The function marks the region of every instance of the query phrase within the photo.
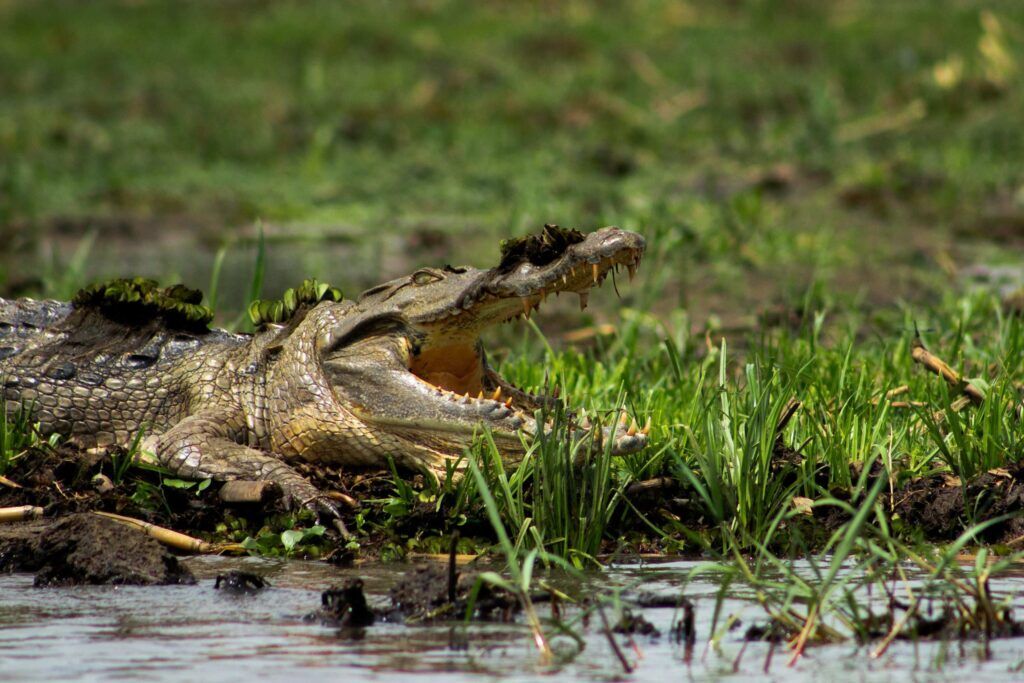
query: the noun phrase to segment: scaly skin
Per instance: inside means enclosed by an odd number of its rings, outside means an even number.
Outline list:
[[[144,429],[144,448],[173,473],[187,479],[268,479],[279,483],[289,500],[338,519],[334,504],[288,464],[297,460],[336,465],[382,466],[391,458],[402,468],[442,473],[448,460],[457,459],[483,425],[489,427],[508,464],[517,463],[524,453],[523,440],[545,426],[536,424],[533,412],[549,399],[521,392],[489,367],[478,335],[485,327],[530,313],[551,292],[577,292],[584,304],[587,290],[620,265],[634,271],[645,246],[642,237],[612,227],[533,253],[509,251],[498,266],[486,271],[469,268],[423,269],[365,292],[357,301],[324,301],[298,314],[286,325],[266,325],[255,335],[232,334],[219,330],[181,330],[152,320],[135,326],[113,321],[96,310],[53,301],[0,300],[0,375],[7,413],[31,405],[43,434],[59,433],[81,447],[127,446]],[[614,453],[634,452],[646,445],[646,432],[634,426],[596,435],[595,444],[612,437]],[[548,231],[534,245],[548,243]]]

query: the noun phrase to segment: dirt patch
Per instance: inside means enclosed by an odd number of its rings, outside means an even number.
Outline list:
[[[441,620],[463,619],[471,602],[473,606],[471,619],[485,621],[509,621],[520,610],[521,604],[514,595],[483,582],[476,588],[479,576],[475,571],[461,571],[450,561],[447,565],[441,564],[418,565],[407,572],[389,591],[391,606],[379,612],[383,621],[411,623],[428,623]],[[551,597],[546,593],[539,593],[530,597],[535,602],[547,602]]]
[[[661,636],[659,629],[641,614],[632,612],[629,608],[623,610],[619,622],[611,629],[615,633],[630,635],[642,635],[654,638]]]
[[[68,445],[62,445],[56,448],[43,447],[32,449],[16,460],[5,476],[19,487],[0,486],[0,507],[28,505],[43,507],[45,518],[54,518],[73,513],[97,510],[140,518],[148,522],[181,530],[212,531],[223,521],[223,509],[213,492],[199,496],[194,488],[177,488],[161,485],[163,478],[159,472],[135,468],[127,472],[119,471],[128,455],[124,448],[114,447],[106,452],[88,451]]]
[[[137,529],[88,513],[70,515],[52,523],[9,531],[5,528],[0,536],[0,557],[4,566],[11,571],[31,571],[36,573],[35,586],[61,586],[87,584],[147,585],[192,584],[195,580],[190,571],[156,541]]]
[[[220,574],[216,577],[214,589],[237,594],[247,594],[254,593],[269,587],[270,583],[261,575],[250,572],[234,570],[224,574]]]
[[[364,591],[362,579],[353,579],[348,581],[343,585],[330,588],[322,593],[320,609],[306,616],[306,621],[316,621],[324,625],[349,629],[360,629],[372,625],[377,617],[369,607]]]
[[[952,540],[959,536],[969,525],[1007,515],[1012,517],[987,527],[980,535],[980,541],[991,543],[1004,543],[1024,536],[1024,518],[1020,517],[1024,509],[1024,460],[1004,468],[999,468],[985,473],[964,485],[959,478],[946,475],[936,475],[912,481],[893,496],[893,509],[904,523],[920,530],[924,537],[932,541]]]

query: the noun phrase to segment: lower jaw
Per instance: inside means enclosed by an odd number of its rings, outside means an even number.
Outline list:
[[[380,425],[390,435],[408,443],[417,448],[424,448],[443,455],[447,460],[456,460],[462,457],[466,449],[482,439],[486,433],[485,425],[480,425],[475,428],[458,425],[442,425],[437,423],[415,422],[403,422]],[[509,432],[502,430],[490,430],[490,436],[506,464],[517,462],[527,452],[522,437],[532,438],[532,432]]]

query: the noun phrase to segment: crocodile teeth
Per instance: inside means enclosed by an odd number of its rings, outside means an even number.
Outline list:
[[[598,284],[599,282],[600,269],[598,264],[592,264],[592,275],[594,284]]]
[[[640,430],[641,434],[647,435],[650,433],[651,427],[651,420],[649,417],[644,427]]]
[[[501,388],[500,386],[496,388],[491,396],[491,400],[498,401],[501,397]]]
[[[634,417],[631,423],[629,428],[627,431],[627,436],[634,436],[639,430],[638,425]]]
[[[578,293],[579,299],[580,309],[581,311],[586,309],[588,303],[589,293],[585,292]]]
[[[512,406],[513,400],[511,396],[509,396],[505,402],[504,403],[504,404],[506,408],[510,408]]]
[[[532,311],[531,304],[528,297],[522,297],[521,301],[523,309],[523,314],[528,320]]]
[[[634,278],[637,271],[637,262],[632,262],[634,263],[627,264],[627,268],[630,282],[632,282]]]

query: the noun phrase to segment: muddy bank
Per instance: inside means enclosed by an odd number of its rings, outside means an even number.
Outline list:
[[[191,572],[158,542],[137,529],[88,513],[75,513],[53,521],[39,521],[0,529],[0,569],[11,571],[35,572],[35,586],[61,586],[85,584],[143,585],[190,584],[196,582]]]
[[[356,551],[330,529],[293,547],[283,547],[282,531],[309,529],[316,520],[286,511],[278,496],[262,496],[258,502],[225,501],[221,484],[179,481],[148,469],[117,470],[125,452],[91,453],[65,446],[33,450],[15,461],[0,484],[0,508],[29,505],[42,508],[46,525],[81,512],[101,511],[123,515],[191,535],[214,544],[252,542],[244,547],[260,554],[333,561],[345,565],[356,557],[400,559],[410,552],[447,553],[453,530],[461,532],[458,553],[481,553],[495,541],[483,511],[469,511],[457,524],[431,500],[398,499],[389,473],[329,471],[303,467],[303,473],[324,490],[337,492],[350,529],[357,528],[357,514],[362,521]],[[1016,464],[989,472],[965,484],[951,475],[935,475],[902,483],[891,492],[886,484],[881,497],[882,508],[890,512],[894,526],[910,537],[939,542],[952,540],[971,525],[1005,515],[1012,516],[987,527],[978,539],[985,543],[1008,543],[1024,537],[1024,460]],[[663,476],[628,485],[623,492],[631,507],[649,519],[668,519],[687,529],[670,539],[654,537],[637,514],[623,514],[609,530],[601,552],[610,555],[677,553],[696,536],[714,534],[715,523],[696,494],[675,477]],[[793,506],[804,513],[791,516],[773,540],[773,551],[785,554],[810,552],[826,543],[830,534],[849,519],[840,506],[811,506],[811,499],[794,499]],[[43,564],[15,563],[9,557],[35,557],[33,525],[0,525],[0,565],[0,570],[37,571]],[[436,576],[420,585],[432,595],[418,596],[415,602],[436,608],[451,609],[448,576]],[[782,446],[772,464],[781,481],[794,481],[803,462],[802,454]],[[822,468],[814,478],[823,493],[829,485],[830,474]],[[832,488],[827,494],[850,502],[851,491]],[[868,484],[885,473],[877,465],[867,476]],[[105,572],[82,569],[83,576],[102,577]],[[849,474],[854,482],[862,475],[855,467]],[[423,488],[423,480],[412,481],[413,489]],[[393,508],[401,502],[402,509],[397,515]],[[496,603],[495,611],[508,606]]]
[[[970,525],[1005,516],[1009,518],[995,522],[980,533],[980,540],[987,543],[1009,543],[1024,538],[1024,464],[1023,460],[1003,468],[998,468],[982,474],[966,483],[951,475],[935,475],[912,481],[892,496],[892,508],[903,523],[916,530],[927,540],[944,541],[955,539]]]

